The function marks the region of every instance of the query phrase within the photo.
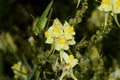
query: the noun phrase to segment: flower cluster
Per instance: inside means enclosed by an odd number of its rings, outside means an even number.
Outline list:
[[[105,12],[109,12],[112,11],[112,12],[118,14],[116,13],[120,13],[120,0],[102,0],[101,5],[97,8],[100,10]]]
[[[19,62],[15,64],[11,67],[15,75],[14,78],[17,79],[22,78],[23,80],[27,80],[28,79],[26,73],[27,75],[28,71],[27,69],[24,65],[23,66],[21,61],[20,60]]]
[[[55,50],[59,51],[60,53],[61,64],[63,63],[65,64],[63,66],[61,65],[63,68],[62,69],[63,73],[62,71],[62,75],[61,75],[59,80],[62,80],[65,75],[68,74],[75,80],[76,80],[78,79],[74,76],[73,71],[73,69],[72,69],[77,63],[78,65],[78,60],[73,57],[75,56],[71,55],[69,55],[63,50],[67,50],[69,49],[69,45],[74,45],[76,43],[74,39],[75,31],[74,32],[74,27],[69,25],[69,24],[66,20],[65,22],[62,26],[62,24],[57,18],[53,21],[53,25],[45,32],[45,37],[47,38],[46,43],[51,44],[53,45]]]
[[[62,74],[60,78],[60,80],[62,80],[65,75],[67,74],[71,76],[74,80],[79,80],[74,76],[73,71],[73,67],[75,67],[78,63],[78,59],[75,59],[73,55],[68,55],[66,52],[62,52],[61,50],[60,54],[61,62],[65,62],[65,63]]]
[[[57,19],[56,18],[53,22],[53,24],[45,33],[45,37],[47,38],[46,43],[51,44],[53,44],[55,49],[58,51],[64,50],[68,50],[69,49],[69,45],[74,45],[76,43],[73,36],[75,35],[74,27],[69,25],[67,21],[66,20],[63,26],[60,21]]]

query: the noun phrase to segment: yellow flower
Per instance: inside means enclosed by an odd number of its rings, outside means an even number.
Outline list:
[[[55,48],[57,51],[64,50],[68,50],[69,48],[69,46],[67,40],[63,37],[58,38],[55,42]]]
[[[74,27],[70,26],[65,20],[65,22],[63,26],[60,21],[57,19],[56,18],[53,22],[53,24],[45,33],[45,37],[47,38],[46,43],[50,44],[54,44],[56,50],[60,51],[61,50],[68,50],[69,49],[69,45],[74,45],[76,43],[74,39],[75,31],[74,32]]]
[[[101,4],[98,8],[99,10],[107,12],[112,11],[112,5],[111,0],[102,0]]]
[[[17,47],[15,43],[14,44],[14,40],[12,36],[8,33],[6,33],[6,41],[9,47],[10,51],[16,52],[17,51]]]
[[[55,45],[55,49],[58,51],[64,50],[68,50],[69,49],[69,45],[73,45],[77,42],[74,41],[74,38],[70,40],[68,40],[63,36],[59,37],[57,40],[56,38]]]
[[[75,59],[73,55],[69,55],[66,53],[62,51],[60,53],[61,62],[62,61],[64,60],[66,64],[66,67],[65,67],[67,70],[72,69],[76,64],[77,66],[78,61],[79,60]]]
[[[53,21],[53,25],[49,28],[51,32],[53,37],[57,37],[61,36],[63,32],[62,31],[62,24],[57,18]]]
[[[46,39],[47,37],[46,43],[51,44],[52,44],[54,40],[53,39],[53,38],[50,33],[51,32],[46,31],[45,34]]]
[[[47,38],[46,43],[51,44],[53,43],[54,39],[55,39],[62,35],[62,30],[61,29],[62,25],[58,19],[56,19],[53,21],[53,25],[46,31],[45,32],[45,37]]]
[[[120,0],[115,0],[113,8],[113,12],[116,13],[120,13]]]
[[[64,35],[66,39],[72,39],[75,34],[74,27],[69,25],[68,22],[65,21],[63,28],[64,26]]]
[[[114,13],[120,13],[120,0],[102,0],[101,4],[98,8],[99,10],[107,12],[112,11]]]
[[[20,60],[19,62],[15,64],[11,67],[15,75],[14,78],[17,79],[20,77],[21,77],[25,80],[27,80],[27,75],[26,75],[28,72],[27,68],[23,65],[22,66],[22,62]]]
[[[51,26],[55,26],[61,28],[62,27],[62,23],[56,18],[53,22],[53,25]]]
[[[59,80],[63,80],[63,79],[66,74],[68,75],[75,80],[79,80],[74,76],[73,71],[73,67],[75,67],[78,63],[78,59],[75,59],[73,55],[69,55],[65,52],[64,51],[60,51],[60,56],[61,62],[64,61],[65,62],[65,66],[64,66],[62,74],[59,79]]]

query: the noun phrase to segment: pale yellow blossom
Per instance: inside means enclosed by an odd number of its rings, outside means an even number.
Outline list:
[[[53,37],[52,37],[50,32],[46,31],[45,34],[46,39],[47,37],[46,43],[51,44],[52,44],[54,40],[53,41]]]
[[[57,51],[64,50],[68,50],[69,49],[69,45],[67,40],[63,37],[59,37],[61,38],[56,39],[55,44],[55,48]]]
[[[112,11],[112,5],[111,0],[102,0],[101,4],[98,8],[99,10],[107,12]]]
[[[97,8],[100,10],[106,12],[112,11],[112,13],[117,13],[115,14],[120,13],[120,0],[102,0],[101,5]]]
[[[73,55],[69,55],[65,52],[61,51],[60,54],[61,61],[63,61],[64,60],[66,64],[66,69],[70,69],[74,67],[76,64],[77,66],[78,61],[79,60],[75,59]]]
[[[46,43],[50,44],[54,44],[54,48],[58,51],[63,50],[68,50],[69,49],[69,45],[74,45],[76,43],[74,39],[75,31],[74,32],[74,27],[69,25],[67,21],[66,20],[63,26],[62,23],[57,19],[56,18],[53,22],[53,25],[51,26],[50,27],[45,33],[45,37],[47,38]]]
[[[65,21],[63,28],[64,26],[64,35],[66,39],[72,39],[75,34],[74,27],[69,25],[68,22]]]
[[[113,12],[116,13],[120,13],[120,0],[115,0],[113,8]]]
[[[14,73],[14,78],[17,79],[21,77],[25,80],[27,80],[27,75],[28,71],[26,67],[24,65],[23,66],[21,61],[20,60],[19,62],[15,64],[11,67]]]
[[[61,50],[60,55],[61,62],[65,62],[65,63],[62,74],[59,79],[59,80],[63,80],[64,76],[69,75],[72,79],[77,80],[79,80],[74,76],[73,71],[73,67],[75,67],[78,63],[78,59],[75,59],[73,55],[68,55],[66,52],[62,51]]]

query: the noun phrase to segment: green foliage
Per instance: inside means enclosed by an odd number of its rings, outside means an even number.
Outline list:
[[[44,29],[46,25],[48,19],[47,15],[48,16],[50,10],[53,3],[53,1],[51,1],[42,14],[39,18],[35,19],[34,23],[33,24],[33,31],[35,34],[36,35],[40,34]]]

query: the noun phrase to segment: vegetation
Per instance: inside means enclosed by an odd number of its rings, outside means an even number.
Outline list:
[[[118,0],[72,0],[53,0],[49,1],[45,0],[23,1],[7,0],[8,1],[1,0],[0,3],[0,43],[0,80],[120,80],[120,51],[120,36],[119,38],[120,30],[119,20],[120,6],[120,1]]]

